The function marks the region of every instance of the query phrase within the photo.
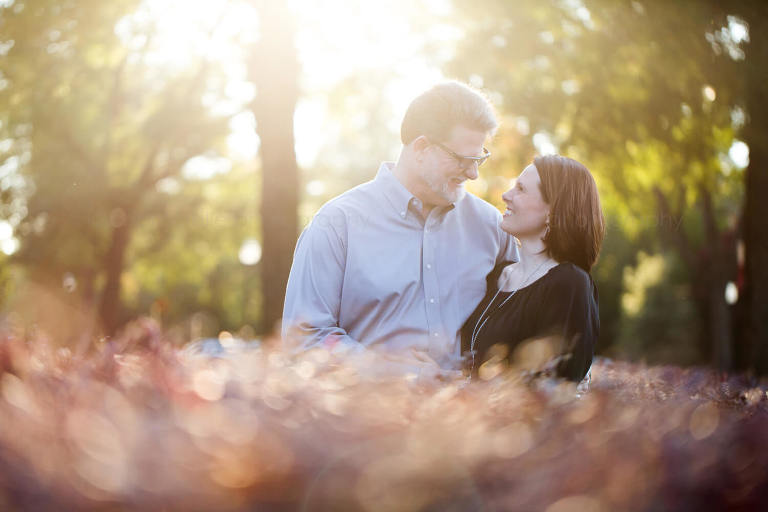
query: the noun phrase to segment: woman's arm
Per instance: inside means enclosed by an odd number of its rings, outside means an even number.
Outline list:
[[[542,306],[539,312],[539,323],[543,335],[555,340],[557,356],[546,365],[544,370],[566,379],[577,382],[582,380],[590,368],[599,331],[599,316],[597,290],[589,274],[571,264],[567,265],[553,277],[552,282],[543,293]]]

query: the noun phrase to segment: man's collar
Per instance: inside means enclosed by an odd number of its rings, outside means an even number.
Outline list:
[[[376,176],[375,180],[381,187],[384,195],[399,215],[404,218],[407,216],[411,201],[418,199],[396,178],[392,171],[394,167],[394,162],[383,162],[380,167]]]

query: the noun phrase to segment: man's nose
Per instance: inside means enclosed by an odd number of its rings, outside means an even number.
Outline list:
[[[478,166],[477,162],[471,162],[466,168],[465,166],[464,172],[468,179],[473,180],[477,179],[479,175]]]

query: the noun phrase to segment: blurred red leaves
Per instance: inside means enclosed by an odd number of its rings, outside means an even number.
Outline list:
[[[384,375],[370,368],[376,359],[339,359],[321,348],[294,359],[267,345],[231,344],[216,357],[174,347],[151,321],[143,320],[81,358],[47,340],[5,331],[0,339],[0,502],[2,510],[242,510],[349,509],[372,510],[633,510],[764,509],[768,501],[768,385],[739,375],[725,376],[701,368],[651,367],[600,359],[593,365],[591,390],[580,394],[572,385],[550,381],[527,384],[511,371],[465,386],[463,380],[425,379],[410,375]]]

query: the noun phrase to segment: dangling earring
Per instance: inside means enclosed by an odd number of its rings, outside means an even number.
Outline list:
[[[545,238],[549,235],[550,231],[550,223],[549,216],[548,214],[545,224],[546,227],[544,237]]]

